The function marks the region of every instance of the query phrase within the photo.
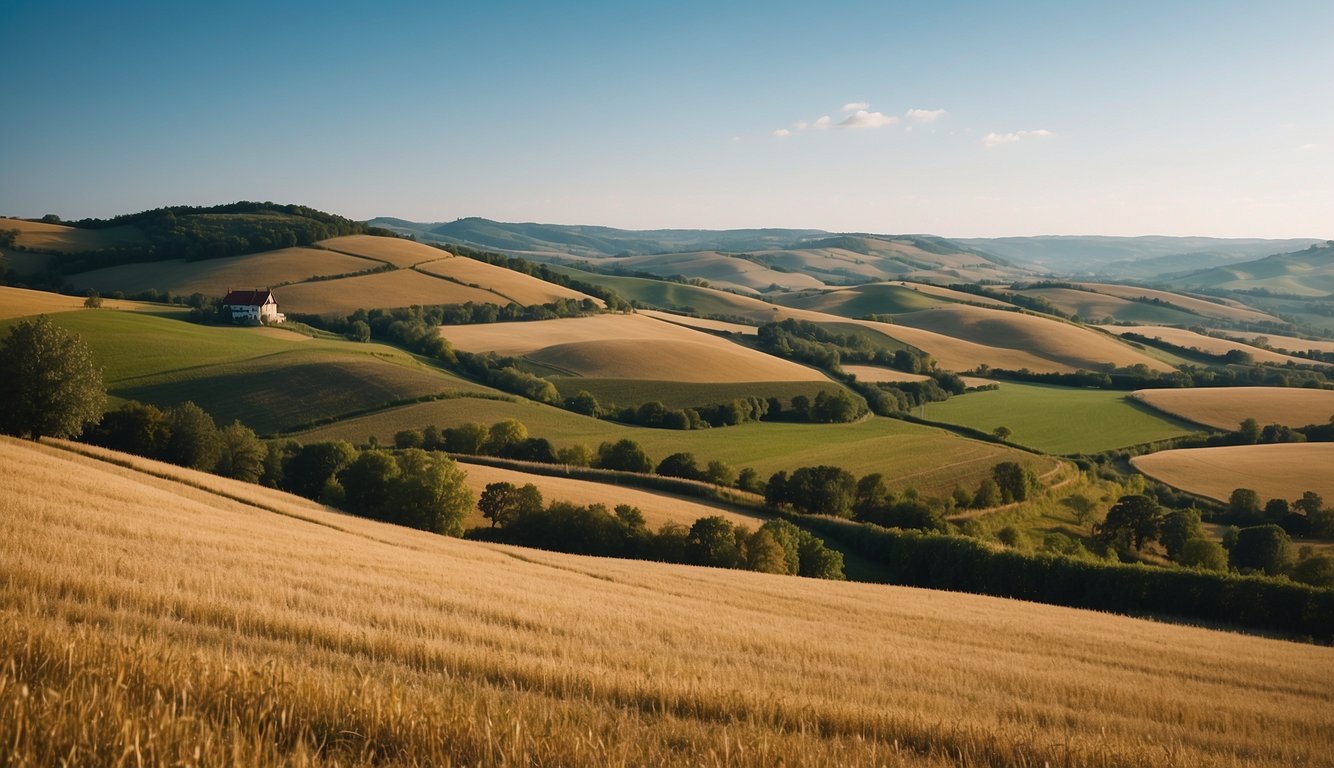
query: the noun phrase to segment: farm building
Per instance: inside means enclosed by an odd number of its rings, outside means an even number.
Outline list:
[[[223,317],[230,317],[233,322],[242,323],[271,324],[284,322],[286,316],[279,312],[276,301],[271,291],[267,289],[241,290],[229,290],[220,305]]]

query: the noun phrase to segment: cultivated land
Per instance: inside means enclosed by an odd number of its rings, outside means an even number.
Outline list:
[[[1008,427],[1012,433],[1008,441],[1053,454],[1093,453],[1175,437],[1199,431],[1197,426],[1141,407],[1123,392],[1007,382],[996,390],[966,393],[943,402],[928,404],[924,410],[925,418],[942,423],[966,426],[989,433],[999,426]]]
[[[1167,343],[1188,349],[1194,349],[1213,355],[1223,355],[1233,350],[1249,353],[1257,363],[1284,364],[1290,362],[1295,364],[1310,365],[1312,361],[1273,352],[1237,341],[1205,335],[1181,328],[1154,326],[1101,326],[1105,330],[1118,336],[1128,333],[1135,333],[1151,338],[1158,338]]]
[[[318,245],[327,249],[387,263],[400,268],[405,268],[452,255],[447,252],[437,248],[400,238],[365,235],[349,235],[319,241]]]
[[[367,272],[384,266],[376,261],[317,248],[295,247],[240,256],[192,261],[174,260],[128,264],[80,273],[70,277],[69,282],[77,289],[95,289],[104,293],[116,291],[133,294],[149,290],[158,290],[185,295],[198,292],[207,296],[222,297],[228,290],[273,287],[333,275],[344,275]],[[281,310],[287,311],[287,291],[278,291]]]
[[[84,310],[85,297],[69,296],[53,293],[6,286],[0,286],[0,321],[35,315]],[[101,311],[123,310],[154,311],[179,311],[179,308],[164,308],[163,306],[132,301],[104,299]]]
[[[845,364],[841,366],[844,372],[855,375],[859,381],[868,382],[915,382],[926,381],[932,377],[922,374],[908,373],[885,367],[869,365],[859,365]]]
[[[618,378],[711,383],[828,380],[821,372],[753,350],[712,335],[640,315],[607,314],[587,317],[528,322],[441,327],[441,333],[458,349],[474,352],[493,351],[503,355],[523,356],[550,369],[592,378]]]
[[[788,306],[822,312],[852,318],[875,314],[895,314],[918,311],[951,302],[904,285],[881,283],[813,293],[792,294],[776,297],[777,301]]]
[[[158,465],[153,470],[190,479],[200,489],[41,446],[4,439],[0,451],[0,736],[10,765],[109,764],[135,754],[147,764],[537,764],[1152,765],[1317,765],[1334,752],[1334,652],[1326,648],[980,596],[565,555],[454,540],[340,515],[264,489]]]
[[[1277,323],[1282,322],[1271,315],[1246,307],[1235,302],[1221,304],[1176,293],[1122,285],[1094,283],[1083,283],[1082,287],[1109,295],[1127,299],[1140,299],[1157,300],[1178,309],[1203,317],[1233,322],[1262,322]]]
[[[1315,340],[1296,337],[1264,333],[1251,333],[1239,331],[1227,331],[1228,336],[1242,339],[1251,343],[1260,344],[1292,353],[1315,351],[1334,353],[1334,341],[1326,340]]]
[[[487,425],[511,417],[524,423],[532,436],[548,438],[557,448],[583,444],[595,449],[601,442],[629,438],[639,443],[655,463],[679,451],[692,452],[700,461],[721,460],[736,468],[753,467],[766,478],[773,472],[823,464],[840,466],[855,474],[883,473],[888,484],[900,488],[912,486],[929,495],[946,495],[958,484],[972,491],[999,461],[1024,461],[1041,474],[1055,467],[1056,460],[991,443],[966,439],[940,429],[879,417],[848,424],[750,423],[724,428],[684,431],[631,427],[585,417],[536,403],[483,400],[446,400],[405,406],[339,422],[293,436],[303,442],[338,439],[360,442],[374,434],[381,442],[392,442],[394,432],[434,425],[442,427],[478,422]]]
[[[446,257],[421,264],[416,267],[419,271],[453,280],[471,286],[478,286],[496,295],[490,301],[502,306],[512,302],[522,305],[546,304],[562,299],[582,300],[590,297],[580,292],[544,281],[538,278],[473,259],[445,254]],[[599,299],[593,299],[600,306],[604,303]]]
[[[15,219],[0,219],[0,230],[19,230],[14,244],[39,251],[68,252],[81,252],[110,248],[120,245],[136,245],[145,242],[142,234],[134,227],[121,227],[92,230],[75,228],[61,225]]]
[[[690,527],[699,518],[720,515],[736,525],[744,525],[754,530],[770,518],[693,498],[600,482],[522,472],[512,469],[476,464],[460,464],[467,473],[467,485],[478,498],[488,483],[508,482],[518,486],[532,484],[538,487],[547,503],[559,500],[582,505],[601,504],[611,509],[620,504],[626,504],[639,508],[648,526],[655,530],[669,521]],[[470,527],[491,525],[478,510],[465,524]]]
[[[409,269],[397,270],[335,280],[304,283],[284,287],[276,293],[281,311],[290,314],[348,314],[360,308],[395,308],[415,305],[460,304],[467,302],[496,304],[501,300],[491,291],[467,286]]]
[[[1199,315],[1192,314],[1176,308],[1127,299],[1102,293],[1066,288],[1041,288],[1014,291],[1021,295],[1037,298],[1045,298],[1055,307],[1065,312],[1077,314],[1086,322],[1103,322],[1108,320],[1152,324],[1198,324],[1201,319]]]
[[[1291,500],[1299,498],[1304,491],[1313,490],[1327,499],[1334,498],[1334,443],[1290,443],[1284,444],[1233,446],[1171,450],[1135,457],[1131,461],[1136,469],[1157,480],[1193,493],[1223,501],[1238,487],[1256,490],[1262,499],[1281,498]]]
[[[657,310],[645,309],[637,309],[637,314],[699,330],[722,333],[729,333],[746,336],[753,336],[758,334],[758,326],[695,317]]]
[[[1108,363],[1120,366],[1143,364],[1154,370],[1171,370],[1168,366],[1111,337],[1073,324],[1035,315],[962,305],[947,305],[894,317],[894,326],[902,325],[934,332],[989,347],[1020,350],[1045,359],[1066,369],[1081,368],[1095,370]]]
[[[776,285],[785,290],[795,290],[824,287],[825,283],[807,272],[775,270],[764,264],[715,251],[701,251],[606,259],[602,262],[630,271],[646,272],[663,276],[681,274],[703,279],[721,288],[759,293],[767,290]]]
[[[1293,427],[1328,423],[1334,416],[1334,390],[1269,387],[1226,387],[1191,389],[1152,389],[1136,391],[1132,396],[1151,407],[1190,421],[1226,430],[1236,430],[1243,420],[1253,417],[1260,425],[1281,424]]]

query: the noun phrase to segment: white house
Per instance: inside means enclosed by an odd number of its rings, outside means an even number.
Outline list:
[[[229,290],[220,305],[224,316],[230,316],[233,322],[243,323],[264,324],[283,323],[286,316],[279,312],[276,301],[271,291],[267,289],[241,290]]]

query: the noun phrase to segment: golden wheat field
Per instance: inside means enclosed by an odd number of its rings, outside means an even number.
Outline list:
[[[1296,337],[1272,334],[1229,330],[1225,334],[1230,337],[1239,338],[1251,343],[1260,343],[1273,348],[1289,352],[1307,352],[1313,350],[1329,353],[1334,353],[1334,341],[1324,340],[1315,340]]]
[[[3,439],[0,453],[0,737],[8,765],[743,765],[1316,766],[1334,754],[1334,650],[1321,647],[987,597],[568,555],[459,541],[343,516],[271,491],[140,460],[138,466],[187,481],[167,480],[45,445]]]
[[[985,346],[1023,351],[1069,369],[1097,369],[1100,364],[1112,363],[1119,367],[1143,364],[1154,370],[1170,371],[1171,367],[1113,338],[1076,325],[1034,315],[965,305],[946,305],[895,316],[893,323],[934,332]]]
[[[18,230],[19,234],[15,241],[16,245],[42,251],[75,252],[99,250],[123,244],[136,244],[144,242],[142,234],[132,227],[119,227],[95,230],[74,228],[69,226],[16,219],[0,219],[0,230]]]
[[[1313,490],[1327,499],[1334,497],[1334,443],[1291,443],[1284,444],[1231,446],[1168,450],[1132,458],[1131,463],[1137,470],[1157,480],[1192,493],[1223,501],[1237,488],[1248,488],[1256,491],[1264,501],[1272,498],[1297,499],[1306,491]]]
[[[201,293],[207,296],[223,296],[231,289],[267,288],[286,283],[302,282],[313,278],[367,272],[383,266],[372,260],[316,248],[293,247],[239,256],[192,261],[176,260],[129,264],[89,271],[70,276],[69,282],[77,288],[90,288],[104,292],[119,291],[129,294],[150,290],[165,290],[177,294]]]
[[[735,334],[745,336],[753,336],[758,334],[758,327],[753,325],[704,318],[700,318],[663,311],[646,309],[637,309],[636,313],[655,319],[680,325],[698,330]]]
[[[5,286],[0,286],[0,320],[83,309],[85,298],[80,296],[69,296],[48,292]],[[145,309],[149,310],[162,308],[131,301],[103,299],[102,310],[130,310]]]
[[[928,283],[894,281],[887,284],[904,287],[915,290],[927,295],[958,302],[983,305],[1007,309],[1014,309],[1014,305],[1001,300],[974,294]]]
[[[1130,300],[1143,299],[1155,300],[1200,316],[1238,322],[1275,322],[1278,320],[1270,315],[1238,304],[1233,302],[1222,304],[1195,298],[1178,293],[1123,285],[1094,283],[1081,283],[1081,287],[1101,293]]]
[[[468,302],[497,304],[503,302],[497,295],[486,290],[465,286],[407,268],[373,274],[285,286],[275,295],[283,312],[290,313],[324,314],[329,313],[348,314],[360,308],[394,308],[418,305],[454,304]]]
[[[908,373],[885,367],[872,365],[853,365],[849,364],[841,366],[844,372],[855,375],[858,380],[866,382],[915,382],[926,381],[932,377],[922,374]]]
[[[480,494],[488,483],[508,482],[518,486],[530,483],[538,487],[547,502],[559,500],[582,505],[602,504],[610,509],[622,503],[640,508],[648,526],[655,530],[665,523],[673,522],[689,526],[701,517],[720,516],[737,525],[744,525],[754,530],[769,518],[697,499],[579,479],[528,473],[512,469],[476,464],[461,464],[467,473],[467,484],[476,496]],[[476,512],[466,525],[479,526],[489,525],[489,521]]]
[[[522,305],[546,304],[562,299],[582,300],[591,296],[522,273],[469,258],[445,254],[446,258],[441,258],[416,266],[417,270],[430,274],[449,278],[467,285],[478,285],[497,295],[491,301],[502,305],[512,302]],[[604,305],[600,299],[593,299],[599,306]]]
[[[468,351],[493,351],[503,355],[521,356],[555,369],[585,377],[708,382],[820,381],[826,379],[819,371],[744,347],[713,335],[637,314],[612,314],[542,321],[443,327],[440,332],[457,348]]]
[[[319,241],[317,245],[335,251],[391,264],[400,268],[405,268],[451,255],[446,251],[410,240],[399,238],[368,235],[348,235]]]
[[[1253,417],[1260,425],[1281,424],[1293,427],[1328,423],[1334,415],[1334,390],[1323,390],[1275,387],[1221,387],[1189,389],[1148,389],[1135,392],[1131,396],[1151,407],[1193,422],[1227,430],[1236,430],[1243,420]]]
[[[1284,364],[1290,362],[1297,364],[1311,364],[1311,361],[1285,355],[1236,341],[1204,335],[1187,329],[1162,326],[1099,326],[1104,330],[1119,336],[1126,333],[1135,333],[1151,338],[1157,338],[1170,344],[1189,349],[1193,348],[1212,355],[1223,355],[1234,350],[1249,353],[1257,363]]]

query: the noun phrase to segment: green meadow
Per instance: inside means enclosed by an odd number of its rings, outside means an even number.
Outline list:
[[[1180,436],[1198,431],[1198,427],[1152,411],[1132,401],[1126,392],[1003,382],[997,390],[966,393],[941,403],[932,403],[915,412],[932,421],[968,427],[988,432],[1003,425],[1011,430],[1009,441],[1051,454],[1091,453]]]

